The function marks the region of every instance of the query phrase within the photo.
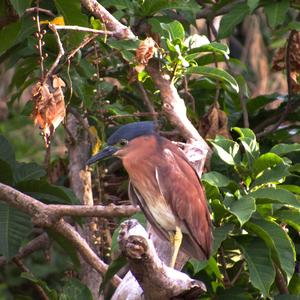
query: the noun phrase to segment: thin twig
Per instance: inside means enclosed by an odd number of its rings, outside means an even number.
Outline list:
[[[31,283],[36,291],[40,297],[40,299],[45,300],[49,300],[48,296],[47,295],[44,291],[38,284],[31,282]],[[15,258],[12,259],[13,261],[22,272],[25,272],[30,274],[33,275],[30,271],[23,263],[21,260],[21,259],[15,257]]]
[[[80,45],[70,52],[71,53],[67,56],[67,60],[69,60],[73,58],[77,52],[87,45],[88,44],[94,39],[98,36],[94,34],[89,36],[88,36],[84,38],[84,39],[81,43]]]
[[[155,119],[156,113],[154,107],[144,87],[141,83],[140,81],[137,81],[138,86],[140,91],[142,94],[144,102],[150,113],[152,113]]]
[[[222,245],[219,250],[220,250],[220,262],[223,268],[224,282],[224,286],[227,288],[232,286],[231,283],[229,276],[227,272],[225,257],[224,249]]]
[[[231,285],[234,286],[236,282],[239,278],[241,274],[244,269],[244,262],[242,262],[240,267],[238,271],[231,281]]]
[[[99,30],[86,27],[71,25],[58,25],[50,24],[53,25],[56,29],[57,30],[70,30],[84,32],[93,33],[97,35],[107,35],[114,36],[115,34],[115,33],[111,31]]]
[[[56,29],[56,26],[52,24],[48,24],[49,28],[54,32],[57,42],[59,48],[59,52],[56,58],[56,59],[52,65],[50,69],[47,73],[45,77],[45,80],[46,82],[50,75],[51,76],[54,70],[58,65],[62,56],[63,56],[65,52],[62,45],[59,35]]]
[[[43,36],[41,32],[40,22],[39,15],[39,9],[37,9],[36,12],[36,18],[37,28],[38,30],[36,34],[37,34],[38,42],[38,48],[40,59],[39,64],[40,62],[41,77],[43,80],[44,76],[44,60],[42,48],[43,47],[42,42],[42,36]],[[39,8],[39,1],[37,1],[37,8]]]
[[[46,14],[52,17],[55,17],[55,14],[51,11],[43,8],[35,7],[30,7],[32,8],[27,8],[25,11],[25,13],[31,14],[32,13],[38,13],[38,12]]]
[[[127,114],[117,115],[113,115],[108,117],[108,120],[111,120],[119,118],[126,118],[139,117],[143,117],[152,116],[154,118],[158,116],[160,114],[156,112],[135,112],[137,113]]]
[[[195,106],[195,100],[193,96],[189,91],[187,78],[185,74],[183,77],[183,81],[184,93],[190,100],[193,112],[195,112],[196,107]]]

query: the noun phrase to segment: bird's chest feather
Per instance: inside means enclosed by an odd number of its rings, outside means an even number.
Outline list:
[[[139,192],[143,198],[147,206],[154,218],[160,225],[162,227],[167,230],[175,230],[178,225],[175,217],[169,204],[168,203],[168,199],[165,199],[160,190],[156,179],[155,172],[155,165],[151,165],[151,161],[142,161],[136,160],[129,162],[125,160],[123,163],[129,175],[130,179],[135,187]]]

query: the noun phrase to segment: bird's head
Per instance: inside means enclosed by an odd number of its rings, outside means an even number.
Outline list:
[[[92,157],[87,161],[87,166],[101,160],[108,158],[114,155],[118,155],[118,153],[122,149],[126,147],[130,141],[138,137],[155,133],[155,127],[153,121],[146,121],[142,122],[138,122],[130,123],[119,128],[108,138],[107,142],[107,146],[98,153]]]

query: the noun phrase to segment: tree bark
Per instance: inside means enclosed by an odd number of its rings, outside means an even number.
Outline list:
[[[89,148],[88,133],[81,125],[74,115],[69,113],[67,119],[67,127],[69,131],[74,138],[76,142],[68,144],[69,162],[69,178],[71,187],[77,197],[83,205],[87,205],[94,206],[91,181],[91,174],[88,170],[86,163],[89,157]],[[80,277],[82,282],[88,286],[92,293],[94,299],[99,299],[99,289],[102,279],[98,272],[88,263],[83,259],[81,257],[81,266]],[[83,226],[77,226],[77,230],[86,240],[91,249],[96,253],[92,238],[91,225],[93,221],[90,217]],[[86,124],[88,127],[87,120],[83,120]]]

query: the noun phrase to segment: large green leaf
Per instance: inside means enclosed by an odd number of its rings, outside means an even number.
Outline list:
[[[296,152],[300,151],[300,144],[296,143],[292,144],[286,144],[280,143],[282,144],[277,144],[271,148],[270,152],[272,152],[280,156],[283,156],[287,154],[292,152]]]
[[[295,208],[300,209],[300,200],[296,198],[296,196],[292,193],[286,190],[281,189],[269,188],[262,188],[248,194],[248,195],[252,197],[256,198],[256,202],[257,204],[262,203],[280,203],[286,206],[291,206]]]
[[[294,247],[290,239],[287,234],[278,224],[274,222],[261,219],[253,219],[244,226],[262,238],[267,244],[271,250],[273,258],[279,263],[283,271],[285,272],[288,282],[291,278],[294,272],[295,268],[295,252]]]
[[[262,174],[254,181],[253,186],[258,186],[264,184],[270,183],[277,184],[281,182],[285,179],[285,177],[289,176],[290,174],[288,170],[288,166],[284,164],[280,164],[272,168],[264,170]]]
[[[300,232],[300,213],[299,211],[288,209],[290,210],[279,210],[274,213],[274,216],[283,222],[289,225],[299,232]]]
[[[254,175],[256,176],[261,172],[266,169],[283,163],[283,159],[276,154],[270,152],[262,155],[254,161]]]
[[[256,137],[254,133],[251,129],[247,128],[245,128],[233,127],[232,130],[236,131],[240,136],[239,140],[242,144],[245,150],[245,152],[248,162],[249,168],[252,168],[254,161],[258,158],[259,154],[259,145],[256,140]]]
[[[4,160],[5,161],[12,166],[14,165],[15,161],[15,156],[14,151],[7,139],[2,135],[0,135],[0,159]]]
[[[232,180],[220,173],[215,171],[210,171],[212,172],[205,173],[200,180],[208,182],[211,185],[218,187],[225,187],[232,183]]]
[[[9,163],[6,161],[0,158],[0,182],[5,183],[3,184],[13,185],[14,181],[13,176],[13,172],[11,167]]]
[[[174,21],[170,23],[162,23],[160,24],[161,28],[167,31],[169,35],[169,40],[172,41],[179,39],[179,40],[183,41],[185,37],[185,32],[184,28],[180,22],[175,20],[176,21]]]
[[[17,184],[17,189],[33,197],[34,198],[44,202],[47,204],[64,204],[62,203],[69,204],[79,204],[79,201],[71,190],[65,187],[61,186],[51,185],[47,181],[39,180],[28,180],[26,181],[22,181]]]
[[[212,255],[216,254],[223,241],[227,238],[228,234],[233,230],[234,226],[233,224],[226,223],[219,227],[215,227],[213,231],[213,238],[214,236],[213,242],[213,246]]]
[[[241,248],[249,269],[250,276],[250,280],[253,286],[259,289],[265,298],[269,295],[269,291],[271,286],[274,281],[275,277],[275,272],[271,258],[269,249],[268,249],[263,241],[259,239],[248,236],[242,236],[235,238],[240,248]]]
[[[1,198],[0,201],[0,254],[9,259],[13,257],[17,253],[19,249],[22,244],[22,242],[28,235],[31,231],[32,226],[30,221],[30,217],[24,213],[12,207],[1,201]]]
[[[249,14],[249,8],[246,3],[240,3],[242,4],[238,4],[234,5],[230,12],[224,15],[221,20],[219,33],[218,34],[218,38],[221,39],[225,38],[232,34],[233,31],[236,26],[237,25],[242,22],[242,21],[245,17],[245,16]]]
[[[234,199],[230,204],[228,208],[229,211],[236,216],[241,225],[241,226],[249,220],[256,209],[255,200],[253,197],[248,196],[244,196],[236,200]]]
[[[35,277],[32,273],[28,272],[23,272],[22,274],[21,272],[21,277],[30,281],[36,284],[42,288],[46,293],[49,298],[49,300],[58,300],[58,296],[56,290],[49,287],[45,281],[41,280],[40,279]]]
[[[189,74],[196,74],[203,75],[210,78],[229,84],[229,85],[234,92],[237,93],[239,92],[239,87],[234,77],[233,77],[227,72],[221,69],[212,67],[202,66],[197,66],[195,67],[191,67],[187,69],[186,73]]]
[[[225,138],[221,136],[217,136],[214,141],[210,141],[214,147],[219,157],[226,163],[230,165],[235,165],[239,163],[240,161],[239,144],[231,140]]]
[[[10,0],[11,3],[18,14],[20,17],[23,14],[26,9],[30,7],[32,0]]]
[[[18,37],[21,28],[21,24],[20,21],[16,21],[18,22],[11,23],[8,25],[0,29],[0,42],[1,40],[0,47],[0,55],[1,55],[8,49],[12,46]]]
[[[289,0],[281,0],[277,1],[273,1],[264,6],[264,9],[265,13],[267,16],[269,24],[271,27],[275,27],[278,25],[283,23],[286,17],[289,6]]]
[[[247,0],[247,4],[250,10],[250,14],[251,13],[258,7],[260,0]]]
[[[14,174],[14,178],[16,182],[24,181],[34,179],[38,179],[45,176],[46,175],[46,171],[41,167],[35,163],[16,163],[15,166]]]

